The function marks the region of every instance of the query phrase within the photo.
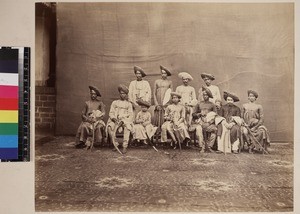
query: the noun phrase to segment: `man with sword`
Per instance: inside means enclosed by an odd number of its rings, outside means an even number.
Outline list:
[[[118,88],[120,99],[113,101],[109,112],[109,118],[107,124],[107,129],[108,135],[115,148],[115,150],[122,154],[123,153],[124,155],[127,151],[128,144],[130,133],[132,132],[133,128],[133,117],[134,119],[132,103],[128,101],[128,92],[129,92],[128,88],[124,85],[119,85]],[[123,148],[122,152],[118,149],[119,144],[116,140],[116,132],[119,128],[123,128],[124,132],[123,143]]]

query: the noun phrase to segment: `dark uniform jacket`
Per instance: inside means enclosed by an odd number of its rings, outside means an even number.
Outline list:
[[[227,122],[231,122],[232,118],[232,116],[237,116],[241,117],[241,112],[240,108],[235,105],[231,103],[228,103],[226,104],[221,107],[221,116],[225,118]]]

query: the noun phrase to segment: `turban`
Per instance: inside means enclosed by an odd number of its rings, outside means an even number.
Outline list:
[[[185,72],[180,72],[178,75],[179,78],[185,79],[189,79],[190,81],[194,79],[193,78],[189,73]]]
[[[224,91],[224,92],[223,96],[226,101],[227,99],[227,97],[231,97],[235,103],[236,102],[239,101],[239,98],[235,95],[231,93],[227,92]]]
[[[202,73],[201,76],[202,79],[207,78],[212,79],[210,80],[215,80],[215,78],[212,74]]]
[[[141,99],[139,99],[135,102],[139,105],[142,106],[146,106],[148,108],[152,105],[148,102]]]
[[[165,67],[161,65],[160,66],[161,71],[164,70],[166,72],[167,76],[171,76],[171,72]]]
[[[141,74],[143,78],[144,77],[146,76],[146,75],[143,69],[137,66],[134,66],[134,71],[135,75],[138,70]]]
[[[179,93],[175,92],[171,92],[171,96],[178,96],[176,97],[181,98],[181,95]]]
[[[207,93],[208,97],[213,98],[213,96],[211,92],[207,87],[203,86],[202,87],[202,92],[206,91],[205,92]]]
[[[98,88],[94,86],[89,86],[89,89],[95,91],[97,95],[97,96],[101,97],[101,95]]]
[[[129,90],[125,85],[121,84],[118,86],[118,91],[121,92],[121,91],[127,94],[129,93]]]
[[[258,93],[256,91],[252,90],[248,90],[248,97],[250,93],[253,94],[257,99],[258,97]]]

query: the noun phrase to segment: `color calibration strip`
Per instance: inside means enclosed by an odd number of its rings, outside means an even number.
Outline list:
[[[0,159],[18,159],[18,120],[19,86],[18,64],[19,54],[18,49],[10,49],[2,48],[0,51],[0,135]]]
[[[30,87],[29,83],[30,59],[30,49],[22,47],[1,47],[0,52],[0,156],[1,162],[6,161],[29,161],[29,145],[28,141],[29,127],[29,91]],[[27,93],[25,96],[25,87],[27,89]],[[27,82],[25,84],[25,78]]]

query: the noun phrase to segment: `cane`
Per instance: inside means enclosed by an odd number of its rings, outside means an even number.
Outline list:
[[[264,153],[268,154],[270,153],[266,150],[264,148],[257,140],[248,126],[245,126],[249,133],[251,138],[255,143],[257,145],[263,150],[263,155]]]
[[[239,153],[241,153],[242,148],[244,148],[244,143],[243,134],[243,130],[241,126],[241,136],[240,141],[241,139],[241,144],[239,149]]]
[[[92,127],[92,140],[90,148],[90,151],[92,151],[94,144],[95,131],[95,127],[93,122]]]

